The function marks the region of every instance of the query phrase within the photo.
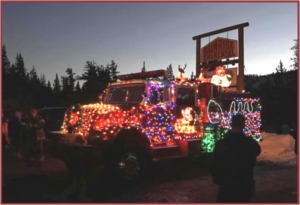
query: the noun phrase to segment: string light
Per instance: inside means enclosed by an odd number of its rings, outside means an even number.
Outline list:
[[[214,100],[210,100],[207,107],[207,112],[209,119],[210,123],[215,124],[219,123],[222,130],[222,137],[231,129],[231,119],[233,115],[240,114],[244,115],[245,119],[245,126],[244,133],[248,136],[252,136],[255,140],[260,141],[261,139],[260,129],[261,125],[261,118],[260,114],[261,110],[260,99],[244,98],[235,98],[231,103],[229,111],[223,111],[220,105]],[[216,106],[218,110],[216,112]],[[237,109],[236,107],[237,104]]]
[[[203,139],[201,143],[202,148],[208,152],[213,151],[215,142],[224,136],[231,128],[230,124],[232,116],[238,114],[243,114],[246,119],[244,132],[248,136],[250,136],[257,140],[260,140],[260,115],[261,107],[259,99],[245,98],[237,98],[232,101],[228,110],[224,111],[220,105],[216,100],[210,99],[206,107],[206,115],[205,110],[197,114],[195,110],[191,107],[186,107],[181,110],[182,118],[177,118],[176,114],[175,85],[182,85],[193,88],[198,92],[198,88],[199,82],[192,82],[181,76],[174,81],[165,81],[153,80],[147,81],[146,92],[143,96],[142,102],[138,106],[133,106],[129,109],[124,110],[117,106],[108,104],[98,103],[78,106],[74,106],[66,112],[62,128],[63,132],[74,132],[82,135],[87,138],[92,130],[97,132],[96,138],[101,137],[105,140],[117,135],[121,130],[134,128],[148,137],[152,145],[163,143],[170,145],[176,144],[176,140]],[[169,101],[163,101],[165,87],[169,89],[171,94]],[[203,119],[208,117],[210,123],[203,125]],[[128,102],[129,93],[127,91],[123,102]],[[198,100],[198,106],[202,109],[203,105],[201,104],[202,100]]]

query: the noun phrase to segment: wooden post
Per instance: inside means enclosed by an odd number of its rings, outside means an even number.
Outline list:
[[[201,43],[201,39],[199,38],[200,39],[196,39],[196,78],[198,78],[200,74],[200,57],[201,53],[200,55]]]
[[[238,30],[238,34],[239,50],[239,67],[238,84],[238,91],[241,92],[244,90],[244,39],[243,28],[239,28]]]

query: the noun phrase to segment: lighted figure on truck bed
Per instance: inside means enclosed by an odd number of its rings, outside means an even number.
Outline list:
[[[217,66],[219,67],[216,67],[216,74],[211,78],[204,78],[204,70],[201,70],[201,72],[199,78],[196,80],[203,83],[207,83],[209,82],[216,85],[224,87],[229,87],[231,83],[232,79],[232,77],[228,74],[225,73],[225,68],[221,66]]]
[[[260,113],[261,107],[258,99],[237,97],[233,98],[229,108],[223,108],[218,100],[212,99],[204,100],[198,96],[202,91],[199,86],[206,83],[212,83],[218,86],[228,87],[231,82],[231,77],[225,73],[224,67],[216,67],[216,74],[210,79],[203,78],[203,74],[195,81],[190,81],[182,75],[186,66],[182,70],[179,65],[179,74],[174,81],[154,79],[155,77],[167,74],[164,70],[151,71],[118,76],[122,81],[109,85],[104,98],[100,103],[85,105],[74,107],[66,112],[63,127],[63,132],[68,132],[70,126],[72,131],[80,134],[88,139],[98,138],[100,140],[109,141],[119,134],[122,130],[134,128],[142,135],[147,136],[152,146],[163,143],[167,145],[173,145],[177,143],[177,140],[182,141],[193,139],[202,139],[202,148],[208,152],[212,152],[216,141],[222,137],[227,131],[231,129],[230,124],[231,117],[238,113],[242,113],[246,118],[246,127],[244,131],[246,135],[250,136],[257,140],[260,140]],[[178,106],[178,92],[179,87],[195,90],[193,106]],[[144,78],[153,78],[144,80]]]

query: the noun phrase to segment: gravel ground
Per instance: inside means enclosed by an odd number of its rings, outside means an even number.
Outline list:
[[[206,165],[200,160],[193,160],[179,159],[179,160],[155,164],[151,176],[141,182],[133,184],[126,184],[111,180],[105,177],[103,169],[98,169],[88,178],[88,202],[116,203],[128,202],[135,203],[207,203],[216,202],[217,186],[213,184]],[[61,202],[57,196],[67,187],[70,182],[70,175],[63,162],[49,157],[45,161],[41,168],[29,168],[24,161],[16,161],[11,150],[4,150],[3,155],[2,201],[12,203],[12,202],[19,203],[23,202],[32,203]],[[256,195],[252,202],[273,203],[297,203],[297,194],[293,193],[297,190],[297,162],[295,157],[291,160],[284,163],[276,163],[269,161],[259,161],[255,169],[256,187]],[[76,198],[74,197],[67,202],[76,202]]]

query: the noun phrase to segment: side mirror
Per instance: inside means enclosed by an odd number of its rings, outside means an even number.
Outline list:
[[[145,91],[142,95],[143,99],[147,98],[147,93]]]

